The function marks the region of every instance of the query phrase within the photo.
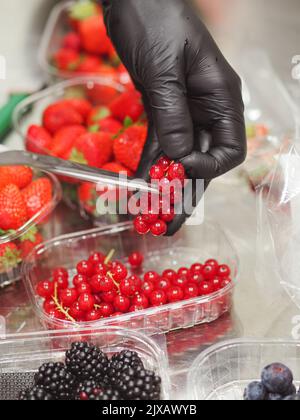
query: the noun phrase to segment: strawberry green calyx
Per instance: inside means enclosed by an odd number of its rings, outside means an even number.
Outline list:
[[[100,128],[101,127],[97,124],[90,126],[88,130],[90,133],[95,133],[99,132]]]
[[[99,14],[99,9],[98,9],[96,4],[92,1],[84,1],[82,2],[77,2],[72,8],[70,13],[70,17],[75,20],[84,20],[92,16]]]
[[[20,242],[31,241],[29,242],[35,243],[36,239],[36,235],[38,234],[38,230],[37,227],[32,227],[29,231],[20,238]]]
[[[73,149],[70,156],[70,160],[75,163],[83,164],[87,165],[88,163],[83,154],[76,149]]]
[[[0,271],[5,271],[15,267],[22,261],[20,252],[16,246],[12,243],[8,243],[4,244],[0,244]]]
[[[124,126],[126,129],[132,126],[134,123],[132,119],[133,118],[131,118],[127,116],[124,121]]]

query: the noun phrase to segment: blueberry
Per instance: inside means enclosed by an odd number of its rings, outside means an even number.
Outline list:
[[[282,395],[276,394],[269,394],[268,399],[268,401],[282,401],[283,399]]]
[[[291,389],[293,382],[293,375],[290,369],[284,365],[279,363],[275,363],[268,366],[263,370],[262,375],[262,382],[264,386],[268,391],[268,392],[273,394],[288,395],[290,389]]]
[[[295,386],[294,387],[293,383],[287,392],[283,394],[284,397],[296,395],[297,394],[297,390]]]
[[[263,384],[259,382],[253,382],[245,389],[244,396],[244,400],[247,401],[263,401],[267,399],[267,391]]]

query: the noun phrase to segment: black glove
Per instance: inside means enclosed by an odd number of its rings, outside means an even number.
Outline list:
[[[227,172],[243,162],[246,155],[246,140],[243,104],[240,79],[225,59],[204,25],[186,0],[103,0],[105,19],[109,35],[137,87],[142,93],[149,120],[149,135],[137,175],[146,178],[152,164],[163,154],[174,160],[182,161],[190,178],[206,180],[206,186],[210,180]],[[176,233],[188,216],[184,214],[176,217],[169,227],[169,235]]]

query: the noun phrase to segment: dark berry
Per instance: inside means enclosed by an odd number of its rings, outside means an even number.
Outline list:
[[[283,400],[283,396],[279,394],[269,394],[267,400],[270,401],[279,401]]]
[[[102,392],[102,388],[97,381],[93,380],[86,380],[79,384],[76,391],[75,395],[75,399],[84,401],[91,400],[95,400],[98,395]]]
[[[284,365],[279,363],[275,363],[268,366],[263,370],[262,375],[262,382],[264,386],[268,391],[269,393],[285,395],[288,395],[288,393],[291,388],[293,381],[293,375],[290,369]]]
[[[259,382],[253,382],[245,389],[244,396],[244,400],[249,401],[263,401],[267,399],[268,395],[267,391],[263,384]]]
[[[55,400],[55,398],[42,387],[36,386],[31,389],[26,390],[21,392],[19,396],[19,400],[22,401],[46,401]]]
[[[161,378],[155,375],[155,373],[148,370],[146,370],[142,367],[138,367],[136,368],[128,368],[122,372],[120,376],[116,385],[122,397],[126,400],[159,400],[161,395]]]

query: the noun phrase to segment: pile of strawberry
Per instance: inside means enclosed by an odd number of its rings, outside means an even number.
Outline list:
[[[0,272],[4,272],[10,268],[14,267],[37,245],[42,242],[43,238],[36,227],[33,228],[14,242],[1,243],[1,237],[17,232],[21,228],[30,220],[44,209],[52,201],[53,190],[51,181],[44,176],[34,180],[34,174],[31,168],[22,166],[8,166],[4,167],[0,167]]]
[[[186,174],[184,166],[180,163],[171,162],[167,157],[163,156],[156,164],[151,167],[149,174],[151,181],[158,184],[160,193],[159,200],[156,200],[153,205],[153,197],[150,193],[141,204],[141,214],[135,219],[134,223],[135,231],[141,235],[145,235],[150,232],[155,236],[161,236],[166,234],[168,229],[168,224],[174,220],[175,216],[175,211],[174,207],[177,201],[182,199],[182,195],[180,195],[186,179]]]
[[[116,261],[112,262],[113,251],[107,256],[97,252],[93,253],[88,260],[80,261],[77,266],[77,272],[74,277],[70,277],[69,272],[64,268],[56,268],[52,274],[52,279],[38,283],[36,290],[38,296],[43,298],[43,308],[46,314],[53,319],[66,320],[75,323],[96,321],[104,318],[113,317],[132,312],[136,312],[150,308],[195,298],[199,296],[208,296],[226,287],[232,282],[230,268],[226,265],[221,265],[214,259],[209,260],[202,264],[196,263],[189,268],[183,267],[176,271],[171,269],[165,270],[162,274],[152,271],[147,272],[141,277],[144,256],[137,251],[129,256],[127,264]]]
[[[121,63],[116,51],[107,35],[102,12],[101,7],[94,2],[87,0],[88,1],[78,2],[70,9],[69,16],[69,30],[66,35],[62,38],[60,49],[56,51],[52,58],[53,65],[60,71],[79,75],[90,74],[108,77],[132,88],[131,79],[126,69]]]

